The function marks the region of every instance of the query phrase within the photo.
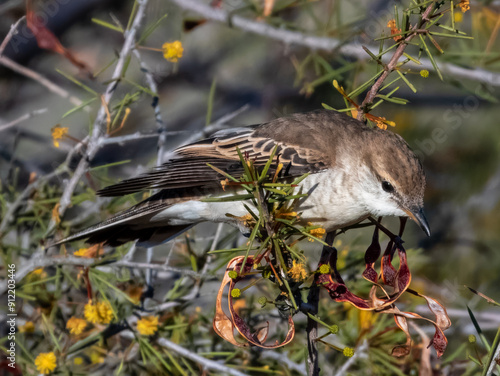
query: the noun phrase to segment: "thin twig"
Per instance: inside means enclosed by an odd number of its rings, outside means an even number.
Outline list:
[[[172,351],[185,358],[197,363],[201,365],[204,369],[216,372],[219,375],[246,376],[246,374],[215,361],[202,357],[187,349],[164,338],[158,338],[157,343],[161,346],[166,348]],[[134,334],[130,332],[122,332],[120,336],[134,340],[135,338]]]
[[[2,56],[5,49],[8,44],[12,38],[15,34],[19,25],[26,17],[22,16],[16,23],[12,25],[8,33],[0,46],[0,57]]]
[[[396,68],[406,48],[413,38],[418,34],[417,31],[419,29],[429,21],[429,17],[436,3],[432,2],[426,9],[422,15],[420,22],[414,25],[411,30],[403,41],[401,41],[395,52],[387,65],[385,66],[384,71],[372,86],[368,92],[360,107],[361,111],[358,111],[357,120],[362,120],[365,114],[370,111],[370,107],[383,84],[386,79]]]
[[[72,177],[66,186],[59,202],[59,215],[62,217],[68,207],[71,203],[71,199],[78,183],[87,170],[90,162],[96,154],[99,149],[99,139],[104,136],[106,130],[107,108],[123,73],[127,58],[135,47],[135,38],[144,16],[148,0],[137,0],[138,5],[136,13],[130,29],[125,32],[125,39],[111,79],[103,96],[103,103],[99,110],[93,125],[93,130],[89,140],[86,156],[81,159]],[[48,227],[47,233],[51,233],[57,224],[53,218]]]
[[[356,348],[353,356],[348,359],[337,371],[334,376],[343,376],[347,374],[350,367],[355,363],[358,358],[365,357],[369,347],[368,342],[365,338],[361,344],[361,345]]]
[[[4,232],[9,224],[12,220],[16,212],[19,208],[36,189],[41,185],[45,183],[53,178],[58,176],[64,173],[68,172],[68,166],[74,155],[80,151],[83,145],[87,141],[86,137],[82,142],[76,145],[71,149],[66,158],[64,162],[57,168],[53,171],[45,175],[38,178],[27,186],[16,199],[13,203],[9,204],[7,212],[2,220],[0,224],[0,237],[4,235]]]
[[[189,138],[183,142],[187,144],[207,136],[217,131],[227,128],[227,122],[231,120],[249,109],[250,105],[247,104],[230,113],[225,115],[211,124],[203,128],[202,130],[195,132],[183,130],[177,131],[169,131],[163,132],[168,136],[190,134]],[[151,138],[155,138],[159,137],[159,133],[148,133],[134,132],[136,133],[121,136],[111,137],[101,137],[98,145],[103,146],[111,144],[123,144],[127,142]]]
[[[5,56],[0,56],[0,64],[24,76],[32,79],[48,89],[50,91],[64,98],[66,98],[73,104],[77,106],[81,105],[83,102],[76,97],[71,95],[68,91],[62,88],[38,73],[19,64]]]
[[[0,125],[0,132],[5,130],[29,119],[36,116],[47,112],[47,108],[42,108],[44,109],[35,110],[23,115],[12,121],[8,123]]]
[[[352,43],[342,44],[338,39],[307,35],[300,32],[286,30],[274,27],[259,21],[252,20],[236,15],[230,13],[221,9],[217,9],[196,0],[169,0],[181,8],[195,12],[210,20],[224,23],[233,27],[282,42],[288,45],[294,45],[303,46],[315,50],[322,50],[328,52],[337,52],[346,56],[360,60],[366,60],[371,58],[363,49],[362,45],[357,43]],[[462,78],[479,81],[494,86],[500,86],[500,74],[477,68],[473,69],[463,68],[454,64],[444,62],[440,62],[440,70],[456,78]],[[408,66],[434,71],[435,69],[431,61],[427,58],[422,58],[420,66],[410,62]],[[377,46],[371,46],[368,48],[375,56],[379,50]]]
[[[105,262],[101,260],[92,258],[84,258],[73,256],[62,257],[58,256],[46,256],[40,248],[40,251],[31,256],[29,260],[22,262],[22,267],[16,271],[16,280],[19,282],[27,275],[34,270],[50,266],[65,265],[69,265],[85,267],[89,267],[93,266],[98,267],[119,267],[163,271],[176,273],[197,278],[201,278],[202,277],[201,273],[198,273],[191,270],[172,267],[162,264],[154,264],[134,262],[127,260],[121,260]],[[2,281],[0,288],[0,294],[4,293],[6,286],[6,281]]]

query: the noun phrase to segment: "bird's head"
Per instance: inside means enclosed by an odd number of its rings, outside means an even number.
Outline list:
[[[425,176],[422,165],[415,154],[401,136],[389,131],[377,130],[373,141],[363,154],[362,164],[365,178],[363,182],[363,201],[373,216],[408,216],[418,224],[426,234],[430,237],[430,229],[423,210],[423,199],[425,187]]]

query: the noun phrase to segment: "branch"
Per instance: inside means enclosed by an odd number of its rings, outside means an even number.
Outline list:
[[[16,33],[19,25],[26,17],[22,16],[16,23],[12,25],[8,33],[4,39],[0,46],[0,57],[2,56],[5,49],[8,44],[12,38]]]
[[[78,183],[89,167],[89,163],[96,154],[99,149],[99,139],[104,136],[107,117],[107,108],[114,93],[121,77],[128,57],[135,46],[135,38],[144,16],[148,0],[137,0],[138,5],[136,13],[130,29],[125,32],[125,40],[121,50],[111,79],[102,98],[103,102],[94,121],[92,134],[89,139],[86,156],[81,159],[72,177],[66,186],[59,202],[59,215],[62,217],[68,207],[71,203],[71,198]],[[47,233],[49,233],[56,227],[56,223],[53,218],[48,226]]]
[[[197,363],[201,365],[204,369],[208,370],[215,371],[219,374],[225,375],[240,376],[247,376],[246,374],[220,363],[203,357],[194,353],[187,349],[164,338],[160,338],[156,341],[160,346],[164,347],[176,353],[181,356]],[[129,339],[134,340],[135,338],[134,334],[130,332],[122,332],[121,335],[122,336]]]
[[[413,38],[418,34],[418,30],[428,21],[431,13],[434,8],[435,3],[433,1],[426,9],[422,15],[420,21],[411,28],[411,31],[405,39],[401,41],[395,52],[389,62],[384,68],[384,71],[372,86],[368,92],[360,107],[360,111],[358,111],[357,118],[359,120],[363,120],[364,115],[370,111],[370,107],[387,77],[394,71],[406,48]]]
[[[191,133],[190,137],[183,143],[187,144],[198,140],[201,138],[206,137],[215,132],[226,128],[227,122],[231,120],[251,107],[247,104],[240,108],[222,117],[213,123],[205,127],[201,130],[193,133],[192,131],[170,131],[164,132],[167,136],[174,135],[179,135]],[[160,133],[146,133],[136,132],[132,134],[114,137],[103,137],[99,139],[99,145],[102,146],[110,144],[122,144],[126,142],[139,140],[141,139],[154,138],[159,137]]]
[[[25,114],[10,122],[5,124],[0,125],[0,132],[5,130],[18,124],[38,115],[47,112],[47,108],[42,108],[44,109],[35,110]]]
[[[175,268],[164,264],[155,264],[135,262],[125,260],[109,261],[109,263],[100,259],[88,258],[83,258],[74,256],[60,257],[62,256],[52,257],[46,256],[43,251],[35,253],[29,260],[22,262],[22,267],[16,271],[16,280],[19,282],[31,272],[39,268],[42,268],[50,266],[67,265],[86,267],[119,267],[152,270],[171,272],[198,278],[204,277],[201,273],[198,273],[191,270]],[[2,281],[0,285],[0,295],[4,293],[7,285],[6,281]]]
[[[316,342],[318,337],[317,335],[318,329],[318,322],[307,315],[307,329],[306,327],[308,345],[307,346],[308,351],[307,366],[308,376],[318,376],[320,371],[317,346]],[[317,283],[318,279],[318,274],[315,274],[313,283],[309,291],[307,305],[309,308],[308,312],[314,315],[318,313],[319,297],[319,290],[320,288]],[[325,264],[329,264],[330,256],[336,250],[332,247],[328,246],[323,246],[322,251],[318,265]],[[336,231],[327,233],[325,240],[327,244],[333,244],[336,236]]]
[[[354,364],[357,359],[361,357],[365,357],[369,347],[368,342],[365,338],[360,346],[357,347],[353,356],[346,361],[342,366],[336,373],[335,376],[343,376],[347,374],[348,374],[348,369]]]
[[[2,220],[0,224],[0,237],[3,237],[4,232],[11,221],[15,213],[18,209],[31,194],[42,184],[57,176],[69,171],[67,166],[68,166],[73,157],[76,153],[80,152],[82,146],[86,142],[87,138],[85,138],[82,142],[76,145],[71,149],[66,158],[64,162],[57,168],[53,171],[45,175],[40,177],[33,182],[28,185],[12,204],[10,204],[7,212]]]
[[[231,14],[221,9],[213,8],[196,0],[169,0],[181,8],[195,12],[207,19],[223,23],[236,28],[282,42],[288,45],[294,45],[306,47],[315,50],[322,50],[328,52],[332,52],[336,51],[346,56],[361,60],[368,60],[370,58],[363,49],[362,45],[358,43],[351,43],[343,44],[338,39],[307,35],[300,32],[285,30],[271,26],[267,24]],[[441,71],[446,72],[454,77],[473,80],[485,83],[494,86],[500,86],[500,74],[477,68],[473,69],[466,69],[450,63],[440,63],[440,67]],[[431,62],[428,58],[420,59],[421,65],[414,65],[414,63],[408,63],[411,66],[431,71],[435,70]],[[374,55],[378,54],[379,50],[375,45],[368,48]],[[383,58],[382,61],[388,61]]]

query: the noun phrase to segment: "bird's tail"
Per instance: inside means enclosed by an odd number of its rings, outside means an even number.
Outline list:
[[[117,246],[121,245],[127,242],[137,240],[139,245],[148,247],[163,243],[171,239],[192,227],[194,224],[171,226],[160,225],[160,223],[150,222],[149,219],[160,211],[164,210],[172,205],[172,203],[148,201],[141,203],[110,218],[87,228],[68,237],[53,243],[49,246],[54,246],[73,241],[84,239],[90,244],[104,243],[104,245]]]

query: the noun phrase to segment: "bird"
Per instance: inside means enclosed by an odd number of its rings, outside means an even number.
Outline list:
[[[221,181],[226,178],[208,164],[237,178],[245,172],[237,150],[254,161],[254,165],[262,168],[274,151],[285,168],[284,178],[293,178],[309,173],[300,184],[300,189],[308,195],[297,202],[295,210],[300,216],[301,222],[320,226],[328,232],[358,223],[371,216],[378,217],[388,216],[409,217],[430,237],[430,229],[423,210],[423,200],[426,182],[422,164],[405,140],[395,132],[370,126],[343,113],[331,110],[317,110],[278,118],[262,124],[221,130],[206,139],[179,147],[171,154],[166,162],[146,173],[107,187],[97,192],[99,196],[114,197],[152,190],[157,193],[126,210],[57,242],[53,245],[84,239],[90,244],[103,243],[110,246],[117,246],[134,240],[139,245],[149,247],[164,243],[199,223],[208,221],[233,225],[246,235],[252,230],[240,219],[249,214],[243,201],[215,202],[204,200],[208,197],[220,197],[235,194],[222,189]]]

